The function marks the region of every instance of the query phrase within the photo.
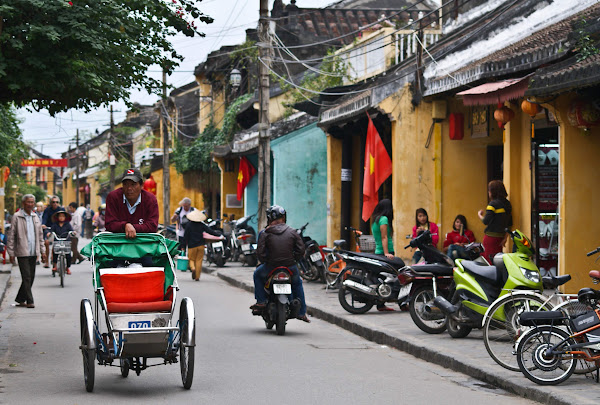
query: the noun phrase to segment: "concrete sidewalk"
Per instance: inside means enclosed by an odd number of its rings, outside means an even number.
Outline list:
[[[395,312],[379,312],[374,309],[365,314],[356,315],[346,312],[339,303],[337,290],[325,290],[324,284],[304,282],[308,313],[314,317],[339,326],[368,340],[404,351],[418,358],[468,375],[526,398],[549,404],[598,404],[600,400],[600,387],[593,379],[578,375],[573,375],[565,382],[557,386],[539,386],[530,381],[519,372],[511,372],[496,364],[489,356],[483,343],[481,330],[475,330],[465,339],[453,339],[447,333],[432,335],[423,332],[414,325],[409,313],[399,311],[397,307]],[[254,292],[253,281],[253,268],[242,267],[237,263],[228,262],[224,268],[217,268],[213,265],[203,267],[204,272],[217,276],[232,285],[250,292]],[[248,306],[255,302],[253,295],[248,295]]]

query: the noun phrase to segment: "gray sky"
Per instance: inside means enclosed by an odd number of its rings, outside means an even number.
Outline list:
[[[166,80],[176,88],[194,80],[193,71],[196,65],[204,61],[208,53],[225,45],[234,45],[244,42],[246,28],[256,28],[259,15],[259,0],[205,0],[200,3],[200,8],[204,13],[213,17],[215,21],[209,25],[200,25],[199,30],[207,35],[203,38],[175,37],[174,42],[177,51],[186,58],[175,73]],[[93,134],[97,128],[100,133],[108,127],[110,116],[108,108],[100,108],[87,113],[77,110],[73,110],[51,117],[47,111],[31,112],[21,109],[18,113],[23,122],[20,126],[23,131],[25,140],[34,142],[35,149],[55,158],[68,149],[70,140],[74,139],[77,129]],[[146,105],[154,103],[158,97],[139,91],[133,91],[131,101]],[[310,7],[318,8],[331,4],[332,0],[297,0],[296,5],[301,8]],[[126,108],[124,102],[113,104],[115,112],[115,123],[124,120]],[[149,73],[158,79],[162,78],[158,67]],[[272,0],[269,0],[269,6],[272,7]],[[288,4],[289,0],[283,2]]]

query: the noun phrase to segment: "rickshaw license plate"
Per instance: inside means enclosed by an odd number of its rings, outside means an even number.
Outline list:
[[[273,284],[273,290],[275,294],[291,294],[291,285],[289,284]]]
[[[318,252],[316,252],[310,255],[310,259],[314,262],[316,262],[323,259],[320,253]]]
[[[137,329],[150,328],[151,326],[151,321],[132,321],[128,322],[128,327],[131,329]]]

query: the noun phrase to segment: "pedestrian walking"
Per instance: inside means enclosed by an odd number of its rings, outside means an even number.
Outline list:
[[[210,228],[203,222],[207,219],[206,215],[199,210],[194,210],[187,215],[188,223],[185,227],[184,236],[184,242],[188,249],[188,255],[191,271],[192,269],[192,279],[199,281],[202,270],[202,264],[204,256],[205,243],[204,232],[205,232],[214,236],[221,236]]]
[[[81,234],[82,224],[82,220],[81,216],[77,215],[77,205],[75,202],[71,202],[67,208],[71,218],[70,224],[76,236],[72,236],[71,239],[72,256],[74,261],[80,263],[87,259],[79,253],[78,246],[78,240]]]
[[[91,208],[90,204],[88,204],[87,203],[85,212],[83,216],[84,237],[90,239],[93,237],[93,222],[94,212]]]
[[[186,197],[180,201],[179,206],[175,211],[170,221],[172,223],[176,223],[176,233],[181,250],[185,250],[184,233],[185,229],[184,228],[188,220],[186,216],[196,209],[191,206],[192,202],[190,198]]]
[[[46,261],[46,255],[42,250],[43,241],[42,224],[39,218],[34,212],[35,198],[32,194],[25,194],[22,198],[22,209],[13,215],[10,228],[7,239],[7,250],[12,264],[15,265],[15,258],[17,259],[22,279],[21,285],[15,300],[18,306],[30,308],[35,308],[32,291],[32,287],[35,277],[36,260],[39,255],[43,259],[41,260]]]

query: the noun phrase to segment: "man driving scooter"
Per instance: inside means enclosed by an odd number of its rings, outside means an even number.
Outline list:
[[[307,308],[302,283],[296,263],[295,257],[303,256],[305,248],[302,239],[296,230],[286,225],[286,212],[284,208],[276,204],[266,210],[268,225],[265,230],[260,232],[258,240],[257,255],[262,264],[254,271],[254,282],[256,303],[249,308],[260,312],[265,308],[268,301],[267,293],[264,288],[268,274],[274,269],[281,266],[289,268],[292,273],[292,293],[294,297],[300,300],[301,304],[297,319],[310,323],[306,313]]]

